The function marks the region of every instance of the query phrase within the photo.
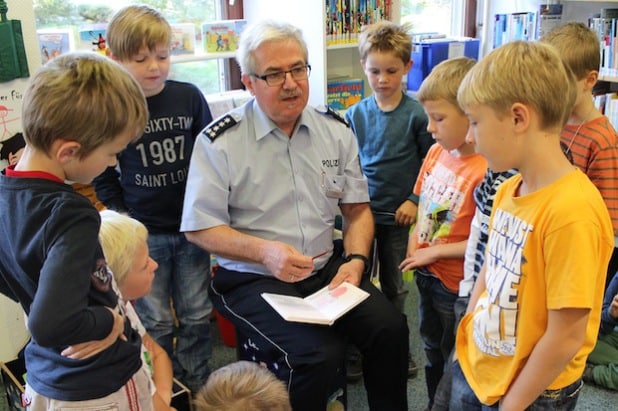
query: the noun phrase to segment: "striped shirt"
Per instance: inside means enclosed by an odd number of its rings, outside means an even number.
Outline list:
[[[572,155],[572,162],[586,174],[600,192],[610,213],[615,237],[618,236],[618,140],[616,131],[612,126],[606,116],[601,116],[580,125],[566,125],[561,134],[561,141],[567,148]]]
[[[502,172],[497,172],[487,169],[483,181],[474,189],[474,198],[476,206],[475,214],[471,223],[470,232],[465,252],[464,263],[464,277],[459,286],[459,297],[469,297],[477,277],[481,270],[485,259],[485,251],[488,238],[488,231],[490,217],[493,206],[494,197],[499,186],[507,179],[517,173],[514,169],[509,170]]]

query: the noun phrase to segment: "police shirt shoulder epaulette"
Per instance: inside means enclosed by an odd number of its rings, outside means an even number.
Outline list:
[[[349,128],[350,126],[348,122],[336,111],[329,106],[319,106],[321,107],[316,107],[316,111],[322,114],[330,117],[342,123],[347,127]]]
[[[232,114],[228,113],[211,122],[209,126],[204,129],[203,133],[212,141],[213,141],[220,136],[227,130],[237,124],[240,120],[240,118],[236,119]]]

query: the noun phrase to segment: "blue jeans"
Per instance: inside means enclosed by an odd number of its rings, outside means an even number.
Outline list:
[[[379,263],[379,277],[381,289],[388,299],[392,302],[400,312],[404,312],[404,305],[406,296],[408,291],[404,285],[402,272],[399,268],[399,264],[405,259],[407,248],[410,226],[400,226],[375,224],[375,235],[377,251],[377,256]]]
[[[187,241],[183,233],[172,234],[149,234],[148,241],[150,255],[159,265],[155,274],[151,294],[136,301],[135,307],[145,327],[150,334],[167,352],[173,362],[175,377],[186,384],[193,393],[198,391],[211,373],[208,364],[212,350],[210,319],[212,304],[208,295],[208,288],[210,280],[210,257],[207,252]],[[171,304],[175,311],[175,319],[173,314]]]
[[[480,402],[468,384],[458,362],[452,364],[452,383],[451,398],[449,406],[449,411],[471,411],[475,410],[488,411],[499,411],[499,403],[491,405],[485,405]],[[571,411],[575,409],[576,403],[583,384],[582,380],[580,378],[572,384],[564,388],[556,390],[546,390],[525,410],[532,411],[543,411],[547,410],[556,411]]]
[[[433,276],[423,268],[416,270],[415,280],[419,290],[419,317],[420,335],[422,339],[427,360],[425,367],[425,373],[430,409],[432,405],[437,386],[443,374],[444,369],[453,348],[455,340],[454,329],[455,322],[454,305],[457,295],[448,290],[437,277]]]

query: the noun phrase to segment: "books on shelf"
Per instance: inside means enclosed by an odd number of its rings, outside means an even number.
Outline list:
[[[171,24],[171,31],[170,52],[172,55],[195,54],[195,39],[196,35],[195,26],[191,23],[179,23],[177,24]]]
[[[367,292],[349,283],[345,282],[330,291],[327,286],[309,296],[302,298],[291,296],[268,293],[262,293],[262,297],[287,321],[318,324],[331,325],[339,318],[364,300],[370,296]]]
[[[493,47],[495,48],[511,41],[521,40],[526,41],[533,40],[536,30],[536,13],[532,12],[518,12],[520,13],[498,14],[494,15],[494,30]]]
[[[563,6],[562,4],[541,4],[539,7],[538,22],[536,39],[540,38],[554,28],[562,24]]]
[[[618,9],[611,9],[603,8],[596,16],[589,18],[589,27],[596,32],[600,43],[601,60],[599,72],[600,76],[611,77],[618,77],[618,42],[616,39],[618,32],[617,28],[618,22]]]
[[[364,98],[364,83],[363,79],[353,78],[338,78],[334,79],[329,79],[327,83],[327,105],[331,108],[338,111],[344,110],[357,103]]]
[[[208,22],[202,24],[202,35],[204,51],[208,53],[227,52],[235,51],[237,49],[239,37],[246,24],[246,20],[222,20],[218,21]]]
[[[37,31],[37,35],[42,62],[44,64],[61,54],[71,51],[74,47],[73,42],[73,31],[70,29],[41,29]]]
[[[391,0],[323,0],[325,5],[326,17],[326,39],[327,45],[343,44],[350,43],[356,43],[362,26],[384,20],[391,20]]]

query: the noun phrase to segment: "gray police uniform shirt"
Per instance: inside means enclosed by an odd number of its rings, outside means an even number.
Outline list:
[[[305,108],[290,138],[275,125],[259,107],[255,99],[251,99],[247,103],[214,121],[201,132],[195,144],[190,164],[180,231],[194,231],[226,225],[246,234],[291,245],[309,257],[329,251],[314,261],[316,269],[322,268],[331,256],[335,216],[340,213],[339,204],[369,202],[368,185],[360,167],[357,143],[351,130],[341,121],[310,107]],[[230,270],[272,275],[264,265],[217,257],[218,264]]]

